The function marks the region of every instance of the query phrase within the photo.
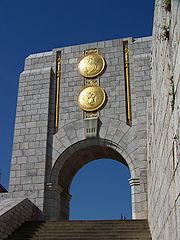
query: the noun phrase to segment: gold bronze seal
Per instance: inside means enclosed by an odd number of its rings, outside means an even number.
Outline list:
[[[80,108],[85,111],[89,111],[91,112],[96,110],[100,108],[103,104],[105,100],[105,93],[103,89],[101,87],[97,86],[88,86],[81,91],[78,96],[78,103]]]
[[[103,57],[96,53],[90,53],[84,57],[79,61],[78,68],[80,72],[81,75],[87,78],[92,78],[96,77],[101,74],[105,67],[105,61]]]

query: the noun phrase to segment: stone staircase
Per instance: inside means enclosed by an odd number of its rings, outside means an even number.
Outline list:
[[[150,232],[149,229],[148,224],[146,220],[94,220],[92,221],[27,221],[7,239],[10,240],[56,240],[60,239],[67,240],[76,240],[80,239],[87,240],[117,240],[115,239],[122,240],[151,240]]]

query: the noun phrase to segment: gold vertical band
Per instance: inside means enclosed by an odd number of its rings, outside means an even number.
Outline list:
[[[126,96],[126,105],[127,115],[126,113],[127,117],[127,124],[130,125],[132,124],[132,120],[131,103],[131,97],[130,86],[130,82],[129,65],[129,52],[128,43],[129,42],[125,41],[123,46],[124,54],[124,60],[125,76],[125,80]]]
[[[60,90],[60,85],[61,69],[61,52],[57,52],[56,63],[56,92],[55,107],[55,132],[59,131],[58,130],[59,124],[59,106]]]
[[[92,78],[90,79],[84,78],[84,87],[91,86],[98,86],[97,78]],[[97,110],[92,112],[88,112],[84,111],[83,113],[83,117],[86,118],[92,118],[97,117],[98,114],[97,111]],[[97,53],[97,48],[89,48],[91,49],[86,49],[84,52],[84,56],[85,56],[91,53]]]

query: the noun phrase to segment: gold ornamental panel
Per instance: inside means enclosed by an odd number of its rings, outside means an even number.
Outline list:
[[[104,58],[100,55],[96,53],[90,53],[84,57],[79,61],[78,68],[80,72],[81,75],[87,78],[92,78],[96,77],[101,74],[105,67],[105,62]]]
[[[88,86],[81,91],[78,96],[78,103],[80,108],[85,111],[92,112],[98,109],[104,104],[105,100],[105,93],[103,89],[101,87],[97,86]]]

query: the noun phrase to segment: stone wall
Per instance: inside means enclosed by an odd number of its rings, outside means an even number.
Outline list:
[[[99,114],[101,125],[98,138],[93,140],[97,143],[105,143],[115,149],[120,149],[119,152],[129,165],[133,179],[129,182],[135,185],[136,192],[132,192],[132,198],[136,204],[135,214],[140,218],[147,217],[147,162],[148,164],[148,217],[153,240],[170,239],[175,240],[180,239],[180,204],[179,195],[180,183],[179,179],[180,169],[179,163],[180,153],[179,129],[180,125],[180,92],[179,88],[180,50],[180,0],[156,0],[153,35],[152,52],[152,87],[151,83],[151,38],[125,39],[120,39],[55,49],[45,53],[33,54],[26,58],[24,71],[20,76],[13,149],[10,178],[9,194],[1,194],[1,203],[8,200],[2,200],[13,197],[18,201],[18,197],[28,197],[41,209],[43,209],[45,194],[49,198],[47,188],[52,187],[52,179],[60,185],[53,187],[60,200],[59,191],[63,190],[60,182],[58,183],[59,172],[66,158],[77,151],[91,143],[85,139],[83,119],[83,114],[77,104],[77,94],[84,86],[84,78],[78,73],[77,65],[79,58],[83,56],[84,49],[97,48],[100,54],[106,59],[107,67],[103,75],[98,77],[98,81],[107,93],[108,101]],[[132,126],[126,126],[126,104],[124,78],[123,47],[123,41],[128,41],[129,49],[132,111]],[[62,62],[61,67],[61,81],[59,119],[59,131],[54,135],[55,86],[56,58],[56,51],[61,51]],[[68,192],[63,194],[68,197]],[[49,199],[53,206],[54,202]]]
[[[103,42],[99,42],[77,46],[72,46],[54,50],[55,51],[61,51],[61,56],[62,60],[61,67],[61,81],[60,102],[59,125],[59,129],[57,133],[53,135],[52,143],[49,144],[50,152],[49,158],[52,162],[52,167],[48,185],[57,197],[57,201],[49,195],[50,188],[49,187],[47,196],[49,204],[45,206],[52,209],[52,215],[58,214],[55,206],[60,206],[60,201],[59,196],[62,192],[64,196],[63,183],[58,181],[58,176],[69,157],[69,153],[72,154],[78,150],[82,150],[86,147],[92,144],[91,141],[86,140],[84,125],[83,114],[77,103],[77,97],[79,92],[84,86],[84,79],[80,74],[77,67],[78,61],[83,56],[85,49],[96,48],[101,55],[105,58],[107,66],[103,74],[97,79],[101,87],[103,87],[107,95],[107,101],[105,105],[99,112],[99,118],[100,124],[98,137],[94,144],[101,146],[101,142],[104,142],[104,146],[108,146],[107,141],[111,147],[116,146],[117,153],[121,153],[128,165],[131,173],[132,195],[133,218],[147,218],[147,175],[146,170],[147,164],[146,141],[146,110],[147,98],[150,94],[151,78],[150,74],[151,66],[151,36],[146,38],[132,39],[133,38],[111,40]],[[123,44],[124,41],[128,41],[129,50],[130,72],[131,92],[132,114],[132,126],[128,126],[126,122],[126,108],[125,85],[124,71]],[[69,169],[69,173],[74,172],[72,165],[79,161],[77,156]],[[132,159],[132,166],[129,165],[128,158]],[[51,177],[55,171],[56,176]],[[70,192],[66,192],[67,197]]]
[[[179,138],[180,120],[180,63],[180,1],[176,0],[171,0],[171,10],[165,3],[169,1],[157,0],[156,2],[154,24],[152,49],[153,53],[152,58],[152,92],[150,105],[151,119],[149,119],[148,131],[148,206],[148,216],[153,240],[175,240],[180,239],[180,169],[180,142]]]
[[[27,199],[17,199],[19,198],[13,199],[9,198],[9,199],[1,201],[0,210],[0,240],[6,239],[9,236],[22,224],[26,221],[31,220],[35,220],[40,219],[41,213],[39,209],[30,201]]]
[[[71,146],[82,146],[86,139],[84,124],[83,113],[77,103],[77,97],[79,92],[84,86],[84,79],[80,74],[77,67],[77,63],[87,49],[96,48],[99,53],[105,58],[106,64],[106,68],[103,74],[97,78],[98,83],[106,91],[107,99],[105,106],[99,111],[99,120],[101,124],[97,138],[102,142],[112,142],[112,146],[117,146],[118,152],[123,155],[125,161],[131,158],[132,165],[128,166],[131,172],[131,185],[133,185],[132,192],[133,218],[147,218],[147,170],[146,111],[147,99],[150,95],[151,79],[151,37],[132,39],[133,38],[119,39],[54,49],[49,52],[34,54],[26,57],[24,71],[20,74],[16,119],[10,177],[9,196],[14,198],[27,197],[41,209],[44,208],[45,191],[49,192],[49,187],[52,184],[51,179],[55,164],[60,167],[56,170],[57,178],[62,166],[63,162],[56,164],[59,159],[66,159],[63,154],[70,152]],[[132,124],[127,126],[126,111],[125,80],[123,42],[128,43],[129,51],[129,64],[131,92]],[[61,61],[59,115],[59,127],[56,133],[54,131],[56,68],[56,53],[61,50]],[[53,186],[56,192],[56,195],[60,194],[56,189],[62,189],[61,183],[57,186]],[[54,204],[51,198],[49,203]]]
[[[16,120],[14,134],[14,138],[10,176],[9,192],[13,198],[28,197],[38,206],[43,210],[44,186],[45,182],[46,160],[48,130],[50,93],[52,59],[52,52],[45,52],[47,53],[30,55],[26,60],[24,70],[20,75],[18,95],[16,114]]]

